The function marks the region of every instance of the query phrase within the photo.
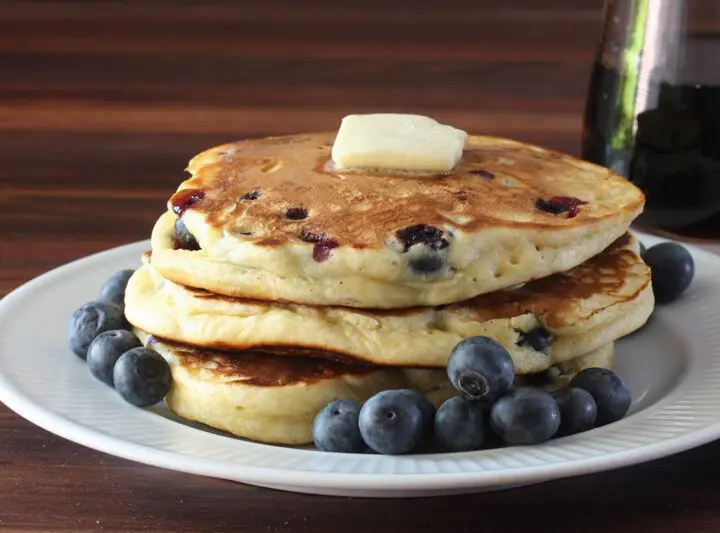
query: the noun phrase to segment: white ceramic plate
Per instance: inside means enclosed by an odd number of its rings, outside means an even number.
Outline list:
[[[0,302],[0,400],[23,417],[57,435],[107,453],[156,466],[281,489],[321,494],[388,497],[471,492],[539,482],[621,467],[669,455],[720,438],[720,328],[716,327],[720,311],[720,257],[692,248],[696,263],[696,279],[687,294],[675,304],[658,308],[647,327],[618,343],[616,369],[631,388],[634,400],[631,412],[622,422],[541,445],[451,454],[396,456],[331,454],[314,450],[256,444],[179,421],[161,406],[143,410],[124,403],[112,389],[93,379],[83,363],[66,348],[65,329],[69,316],[79,305],[95,297],[104,280],[116,270],[139,266],[139,256],[149,245],[145,242],[132,244],[82,259],[50,272],[17,289]],[[652,245],[659,239],[640,235],[645,244]]]

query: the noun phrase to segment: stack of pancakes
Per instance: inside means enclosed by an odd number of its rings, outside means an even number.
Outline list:
[[[162,354],[170,363],[174,380],[166,404],[179,415],[257,441],[291,444],[310,443],[312,419],[325,404],[336,399],[364,400],[380,390],[409,387],[424,391],[437,405],[454,393],[444,370],[450,352],[461,339],[477,335],[491,336],[505,346],[512,356],[518,381],[557,387],[584,367],[612,365],[614,341],[644,325],[654,306],[649,272],[628,229],[643,207],[645,198],[636,187],[608,170],[558,153],[506,139],[468,136],[460,165],[449,175],[425,177],[376,172],[334,172],[331,157],[331,132],[248,140],[213,148],[194,157],[187,168],[192,177],[182,183],[152,230],[152,247],[126,288],[126,315],[146,345]]]

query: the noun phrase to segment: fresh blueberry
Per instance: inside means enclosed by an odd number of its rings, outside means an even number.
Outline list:
[[[113,376],[114,386],[124,400],[133,405],[143,407],[156,404],[164,398],[170,389],[171,379],[171,372],[168,364],[162,356],[155,352],[146,348],[138,347],[125,352],[117,361],[114,368]]]
[[[126,287],[130,278],[133,274],[135,270],[127,269],[115,273],[105,282],[100,291],[99,300],[113,303],[124,309],[124,300]]]
[[[426,438],[432,436],[434,428],[434,421],[437,409],[425,394],[415,390],[408,390],[409,394],[415,394],[417,403],[421,411],[422,419],[422,429],[423,437]]]
[[[131,349],[142,345],[135,335],[127,330],[111,330],[98,335],[92,342],[89,347],[87,353],[87,362],[90,372],[98,379],[111,386],[113,385],[113,373],[115,364],[122,354]]]
[[[313,439],[317,448],[323,451],[345,453],[363,453],[367,447],[361,435],[359,427],[359,415],[361,407],[357,402],[349,400],[337,400],[325,406],[316,416],[312,428]]]
[[[552,395],[560,408],[561,418],[560,427],[557,434],[559,436],[571,435],[589,430],[593,428],[595,424],[597,415],[597,407],[592,395],[583,389],[572,387],[555,391]]]
[[[404,389],[382,391],[369,398],[361,409],[359,419],[359,428],[364,441],[373,450],[382,454],[398,454],[407,453],[423,443],[424,432],[423,415],[423,407],[416,391]]]
[[[678,243],[670,242],[666,242],[650,247],[643,256],[644,261],[650,266],[652,274],[652,285],[656,303],[663,304],[671,302],[680,296],[689,286],[693,279],[695,271],[694,259],[687,249]]]
[[[487,400],[491,401],[499,397],[509,389],[514,379],[514,368],[512,359],[507,350],[492,338],[476,336],[465,339],[456,345],[450,354],[447,366],[448,377],[455,388],[467,398],[474,400]]]
[[[524,445],[541,443],[550,439],[557,433],[561,420],[560,408],[551,395],[536,389],[526,388],[519,388],[511,391],[502,397],[492,406],[490,419],[493,431],[506,443],[512,445]]]
[[[445,451],[465,451],[482,449],[485,438],[485,430],[484,411],[479,403],[468,400],[459,396],[455,396],[445,401],[437,411],[435,418],[435,439],[441,449]]]
[[[196,239],[187,228],[181,218],[176,218],[174,225],[175,236],[178,248],[192,251],[201,249]]]
[[[106,331],[117,329],[124,329],[127,325],[122,309],[116,305],[109,302],[92,301],[83,305],[72,314],[67,329],[67,337],[69,346],[74,353],[82,359],[86,359],[88,348],[93,340],[100,334]]]
[[[602,426],[619,420],[626,415],[631,404],[631,394],[619,376],[609,369],[601,368],[588,368],[578,373],[570,382],[569,386],[585,390],[592,396],[596,404],[597,410],[596,426]]]

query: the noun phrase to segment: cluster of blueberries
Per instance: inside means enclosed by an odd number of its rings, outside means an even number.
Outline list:
[[[162,401],[170,389],[171,377],[169,365],[162,356],[153,351],[143,347],[141,342],[131,331],[124,314],[124,297],[128,281],[133,274],[133,270],[125,270],[114,273],[104,284],[97,299],[87,303],[75,310],[70,319],[67,330],[68,345],[76,355],[86,361],[91,374],[99,380],[115,388],[122,398],[129,403],[136,406],[145,407]]]
[[[319,449],[332,452],[363,453],[369,449],[382,454],[399,454],[415,452],[429,444],[439,451],[465,451],[482,449],[494,439],[509,445],[539,444],[556,436],[569,435],[613,422],[625,416],[631,404],[631,395],[621,379],[612,371],[604,368],[588,368],[576,375],[567,388],[551,393],[535,388],[513,388],[515,374],[511,356],[503,346],[491,338],[479,336],[463,340],[451,352],[447,366],[448,377],[459,394],[445,401],[437,410],[426,396],[415,390],[405,389],[385,390],[371,397],[362,405],[351,400],[339,400],[326,405],[316,416],[313,426],[313,440]]]
[[[313,426],[313,439],[317,448],[326,451],[346,453],[363,453],[370,450],[383,454],[399,454],[416,452],[427,447],[440,451],[465,451],[481,449],[493,443],[512,445],[538,444],[554,437],[570,435],[615,422],[625,416],[631,404],[631,394],[621,379],[611,370],[600,368],[588,368],[577,374],[566,388],[550,393],[534,388],[512,388],[515,376],[511,357],[505,348],[489,337],[471,337],[460,342],[451,352],[447,366],[448,377],[459,394],[444,402],[437,410],[425,395],[415,390],[399,389],[382,391],[368,399],[363,405],[351,400],[340,400],[329,403],[316,416]],[[691,284],[695,270],[693,258],[686,248],[677,243],[665,242],[647,249],[641,245],[641,255],[651,269],[653,292],[657,303],[666,304],[678,298]]]

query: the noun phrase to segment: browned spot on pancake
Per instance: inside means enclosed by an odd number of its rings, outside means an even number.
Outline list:
[[[255,352],[238,352],[231,354],[224,354],[196,349],[178,351],[177,355],[183,358],[182,364],[187,368],[201,368],[207,371],[208,365],[212,365],[211,370],[214,376],[233,379],[237,384],[265,387],[284,386],[302,383],[307,384],[348,375],[361,375],[376,371],[377,367],[366,365],[353,365],[319,358],[284,356]]]
[[[512,317],[527,313],[545,317],[548,327],[562,326],[566,317],[576,315],[581,302],[595,296],[602,295],[614,297],[616,303],[633,300],[639,291],[645,288],[649,275],[636,293],[622,294],[622,290],[626,285],[630,270],[642,261],[634,252],[627,248],[630,236],[626,234],[618,239],[605,251],[582,264],[566,272],[531,281],[517,290],[503,290],[479,296],[469,301],[447,306],[448,309],[462,307],[471,309],[476,320],[484,320]]]
[[[284,386],[303,383],[310,384],[323,380],[352,375],[362,375],[377,371],[380,367],[348,357],[321,349],[307,348],[298,348],[290,346],[266,346],[261,350],[247,350],[237,349],[226,351],[213,347],[199,347],[151,336],[154,343],[161,342],[169,346],[178,357],[182,366],[190,372],[211,372],[213,377],[231,379],[239,384],[265,387]]]
[[[314,136],[310,135],[290,135],[288,136],[277,136],[269,137],[268,140],[274,143],[279,145],[288,144],[303,144],[313,140]]]
[[[202,367],[215,359],[219,366],[218,373],[227,377],[236,376],[244,376],[243,383],[267,386],[288,384],[296,382],[308,383],[322,379],[348,375],[362,375],[385,368],[399,368],[434,369],[438,367],[419,365],[409,362],[401,362],[379,366],[360,359],[351,354],[326,349],[322,347],[273,344],[243,347],[231,346],[221,343],[212,343],[202,346],[191,345],[163,338],[155,337],[157,342],[161,342],[173,348],[175,353],[184,357],[183,365]],[[273,373],[280,374],[280,380],[272,376]]]
[[[420,224],[437,227],[447,231],[455,229],[471,232],[487,227],[522,227],[563,228],[576,227],[618,214],[605,202],[599,201],[581,210],[575,218],[552,217],[531,208],[535,199],[559,196],[583,196],[583,188],[600,180],[577,180],[577,173],[589,168],[568,155],[558,159],[523,145],[470,138],[460,166],[451,174],[430,178],[416,178],[385,173],[335,173],[327,169],[334,132],[323,133],[247,140],[230,145],[235,148],[234,157],[198,157],[193,165],[194,177],[184,183],[183,187],[203,188],[206,197],[192,208],[205,214],[208,224],[218,228],[243,226],[255,229],[257,235],[270,236],[282,242],[301,242],[296,222],[276,215],[289,207],[302,206],[312,213],[313,231],[330,237],[340,245],[350,247],[383,248],[388,237],[402,228]],[[596,172],[602,174],[602,181],[622,192],[633,186],[624,179],[598,167]],[[262,190],[262,198],[243,209],[233,210],[230,204],[243,195],[253,190]],[[634,195],[628,195],[628,204],[618,206],[620,210],[636,212],[644,201],[639,191]],[[479,169],[497,177],[493,179],[480,179],[470,171]],[[269,159],[281,162],[272,172],[263,172]],[[362,199],[363,211],[355,213],[350,207]],[[514,161],[510,168],[500,162],[506,158]],[[327,251],[323,247],[318,256],[324,256]],[[344,206],[348,209],[335,209],[330,206]],[[446,217],[450,209],[455,217]]]
[[[455,198],[459,201],[464,202],[468,201],[470,198],[470,194],[466,191],[454,191],[453,194]]]
[[[270,237],[267,237],[260,240],[254,242],[257,244],[270,247],[280,246],[281,245],[285,242],[279,239]]]
[[[269,172],[275,169],[280,162],[278,159],[272,158],[266,158],[266,159],[263,163],[260,169],[261,169],[262,172]]]

